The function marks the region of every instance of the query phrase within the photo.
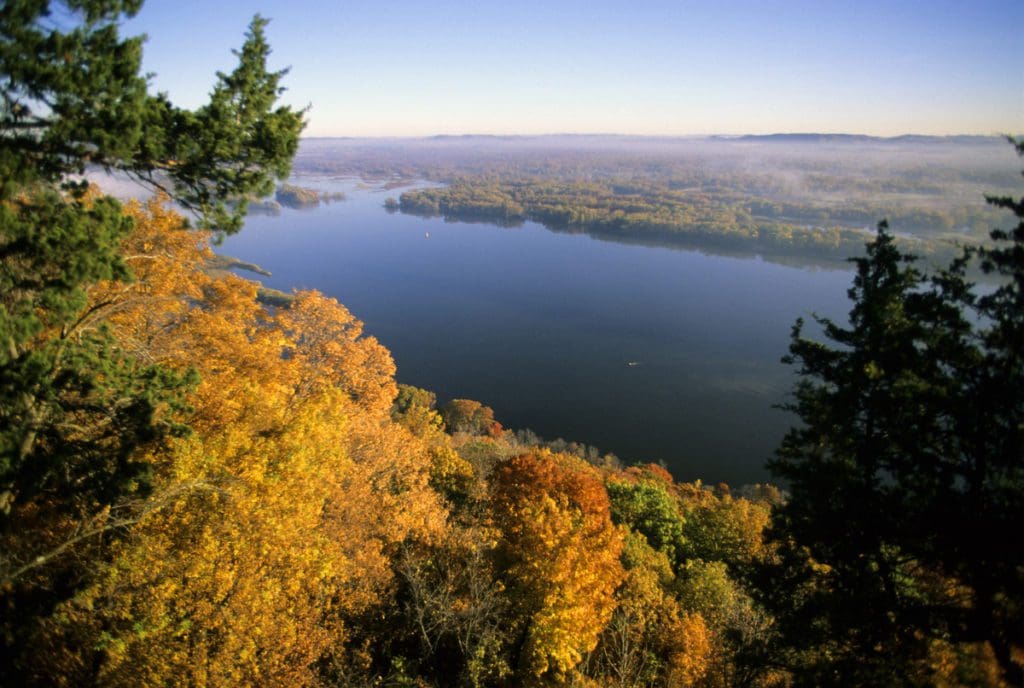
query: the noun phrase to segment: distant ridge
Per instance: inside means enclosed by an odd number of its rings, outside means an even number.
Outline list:
[[[725,140],[747,142],[814,143],[968,143],[974,144],[996,142],[1002,142],[1003,138],[999,136],[967,135],[938,136],[909,134],[891,137],[884,137],[856,134],[816,133],[779,133],[764,135],[746,135],[734,137],[717,136],[709,137],[718,140]]]
[[[476,139],[499,140],[513,140],[525,138],[529,138],[528,136],[518,135],[475,134],[440,134],[427,137],[423,137],[429,140],[436,140],[440,141],[449,140],[463,140]]]
[[[511,143],[536,141],[541,142],[560,140],[579,142],[594,141],[635,142],[696,142],[703,141],[728,142],[818,144],[825,143],[848,144],[975,144],[1006,143],[1002,135],[950,135],[946,136],[911,134],[887,137],[862,134],[798,132],[757,135],[647,135],[604,133],[497,134],[441,134],[430,136],[303,136],[302,141],[384,142],[391,143],[416,142],[463,143],[482,142]]]

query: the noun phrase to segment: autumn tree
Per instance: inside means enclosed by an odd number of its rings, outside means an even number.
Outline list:
[[[607,489],[612,506],[612,517],[617,524],[625,524],[634,532],[645,537],[651,547],[665,554],[673,568],[682,563],[686,545],[684,534],[685,522],[679,502],[670,491],[670,483],[633,469],[607,482]]]
[[[163,685],[170,675],[188,682],[218,685],[309,685],[352,669],[350,647],[367,639],[365,620],[390,604],[393,559],[401,544],[429,548],[444,524],[444,511],[429,484],[431,463],[427,445],[382,413],[377,395],[357,393],[393,387],[391,358],[374,339],[360,336],[361,323],[337,303],[316,294],[296,294],[295,303],[307,305],[294,313],[270,312],[257,301],[256,285],[233,275],[213,279],[204,268],[208,252],[202,235],[182,229],[182,218],[156,201],[130,207],[135,228],[122,247],[139,278],[132,282],[105,281],[89,291],[90,312],[112,326],[112,336],[126,349],[170,371],[196,369],[200,379],[188,395],[190,436],[146,448],[140,458],[153,467],[153,493],[133,510],[131,522],[122,523],[102,557],[90,560],[90,576],[82,589],[35,625],[31,678],[41,684]],[[345,355],[334,357],[317,335],[340,328]]]
[[[417,658],[421,675],[433,677],[438,684],[480,687],[494,684],[511,674],[509,655],[510,632],[508,621],[511,602],[497,579],[494,554],[499,535],[492,527],[471,523],[452,524],[440,541],[426,548],[404,547],[397,558],[397,570],[403,584],[402,601],[404,615],[395,627],[413,629]]]
[[[230,232],[240,226],[244,205],[229,211],[227,203],[236,197],[270,190],[275,175],[286,175],[302,124],[301,113],[274,106],[283,72],[267,72],[263,18],[253,20],[235,72],[219,75],[209,105],[194,112],[176,109],[162,96],[149,96],[140,67],[142,38],[120,39],[118,20],[137,11],[141,2],[75,2],[64,5],[28,1],[6,3],[0,15],[0,89],[4,93],[0,114],[0,283],[3,287],[0,316],[0,390],[4,420],[0,443],[0,501],[6,514],[41,490],[59,491],[61,482],[74,485],[75,499],[92,490],[103,504],[137,484],[144,467],[133,466],[113,444],[131,445],[162,429],[153,412],[183,384],[127,358],[100,330],[81,331],[86,287],[103,279],[124,279],[130,275],[117,250],[132,224],[111,198],[85,196],[85,185],[68,180],[89,165],[121,170],[174,193],[175,199],[196,211],[202,224]],[[86,458],[97,440],[114,465],[107,469],[93,469],[102,460]],[[116,423],[89,422],[81,413],[120,416]],[[73,22],[64,30],[66,23],[49,20],[54,12]],[[89,475],[81,476],[75,465],[89,464]]]
[[[363,336],[363,324],[334,299],[313,291],[298,293],[291,304],[276,315],[275,323],[287,333],[295,343],[284,355],[301,357],[300,364],[313,370],[320,370],[322,375],[302,381],[302,386],[311,388],[330,386],[343,390],[360,408],[377,417],[383,418],[389,414],[397,393],[397,387],[394,380],[395,366],[390,354],[373,336]]]
[[[619,676],[627,648],[648,647],[643,664],[663,681],[669,676],[699,676],[701,686],[758,686],[767,673],[735,659],[763,640],[772,621],[751,598],[744,585],[746,569],[763,555],[763,531],[768,521],[768,507],[736,496],[724,487],[711,489],[698,483],[675,483],[667,472],[657,465],[634,466],[611,476],[607,483],[614,520],[630,529],[631,540],[640,539],[664,558],[660,611],[639,613],[634,608],[639,599],[660,599],[653,594],[652,574],[639,565],[653,561],[651,554],[639,556],[645,550],[634,543],[627,551],[628,582],[617,594],[621,601],[611,624],[614,635],[602,641],[602,660],[607,662],[613,648],[620,658],[615,674]],[[694,648],[657,642],[656,628],[687,628]],[[637,599],[635,587],[645,580],[645,596]],[[677,665],[683,660],[690,669],[683,671]]]
[[[681,498],[685,522],[683,529],[685,544],[682,553],[686,558],[724,562],[735,576],[742,575],[749,565],[759,561],[765,555],[764,534],[770,520],[770,507],[766,504],[741,497],[735,497],[728,491],[715,493],[705,488],[690,484],[676,486]]]
[[[495,420],[493,409],[475,400],[467,399],[453,399],[445,404],[440,411],[446,427],[451,432],[462,432],[477,435],[487,435],[498,438],[502,433],[502,425]]]
[[[68,180],[68,174],[83,172],[87,164],[122,170],[174,191],[177,200],[197,210],[202,223],[226,230],[238,229],[242,210],[228,211],[226,203],[233,197],[270,188],[273,176],[286,174],[302,123],[301,115],[287,108],[273,109],[282,72],[266,72],[267,45],[263,37],[264,19],[254,19],[234,73],[220,76],[209,106],[193,112],[176,109],[162,97],[147,94],[145,77],[140,74],[141,38],[121,40],[116,29],[121,16],[137,12],[140,2],[87,2],[51,7],[49,2],[7,2],[0,16],[0,88],[4,93],[0,117],[0,202],[0,280],[3,286],[0,373],[4,427],[0,441],[0,500],[5,514],[42,489],[56,490],[61,481],[75,485],[76,499],[91,489],[103,503],[137,483],[141,469],[123,458],[124,450],[108,446],[115,467],[91,471],[84,484],[74,464],[96,465],[79,449],[101,425],[114,442],[129,445],[160,429],[152,409],[182,384],[126,359],[101,331],[79,332],[86,285],[102,280],[129,276],[117,251],[131,224],[112,199],[84,197],[84,187]],[[123,418],[117,424],[89,423],[75,414],[99,408]],[[55,11],[73,20],[73,27],[64,31],[47,18]]]
[[[519,680],[525,683],[565,680],[588,652],[592,651],[615,606],[613,594],[624,576],[620,561],[621,535],[612,524],[608,497],[596,469],[575,458],[543,451],[517,456],[500,465],[493,476],[492,515],[503,536],[498,552],[501,574],[513,607]]]
[[[421,435],[440,430],[444,428],[444,423],[436,408],[436,395],[431,391],[400,383],[392,409],[392,417],[395,421],[403,424],[416,434]]]
[[[713,634],[699,611],[684,609],[676,595],[676,577],[668,557],[664,552],[654,550],[643,536],[636,533],[627,533],[622,558],[626,573],[625,579],[615,593],[616,607],[609,622],[601,633],[597,647],[589,658],[587,671],[606,685],[619,687],[648,686],[695,686],[707,673],[713,650]]]

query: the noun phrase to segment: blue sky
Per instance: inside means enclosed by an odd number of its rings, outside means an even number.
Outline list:
[[[943,2],[891,2],[671,1],[535,0],[410,2],[299,0],[148,0],[137,17],[126,23],[125,33],[147,33],[144,69],[157,73],[152,84],[181,105],[198,106],[209,92],[215,70],[229,70],[250,18],[257,12],[272,19],[267,31],[273,50],[271,67],[288,67],[286,102],[310,108],[307,136],[412,136],[446,134],[620,133],[654,135],[727,134],[816,131],[880,134],[1024,133],[1024,0]]]

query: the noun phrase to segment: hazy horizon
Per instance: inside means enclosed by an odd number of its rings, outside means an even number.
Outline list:
[[[925,134],[917,132],[905,132],[900,134],[884,135],[871,134],[855,131],[775,131],[764,133],[738,132],[724,132],[700,134],[666,134],[660,133],[638,134],[610,131],[604,132],[564,131],[552,131],[532,133],[513,132],[503,133],[492,133],[476,131],[467,131],[458,133],[357,135],[312,135],[302,134],[299,139],[392,139],[403,140],[449,138],[539,138],[550,137],[668,139],[733,139],[749,137],[765,138],[776,137],[818,136],[831,137],[861,137],[885,141],[906,138],[923,138],[946,139],[971,138],[1004,139],[1008,136],[1017,137],[1024,135],[1016,132],[976,133],[972,132],[955,132],[944,134]]]

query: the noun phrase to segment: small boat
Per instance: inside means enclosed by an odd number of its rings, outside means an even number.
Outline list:
[[[430,236],[429,232],[425,232],[425,238],[428,239],[430,238]]]
[[[640,365],[640,362],[636,361],[631,361],[627,362],[627,367],[636,367]]]

